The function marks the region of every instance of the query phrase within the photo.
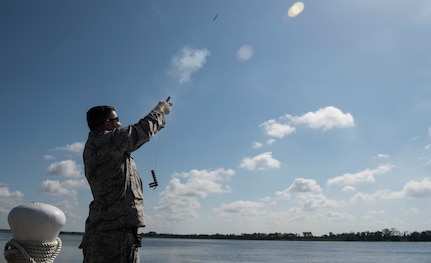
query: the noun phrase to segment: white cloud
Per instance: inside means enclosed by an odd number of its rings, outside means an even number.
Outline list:
[[[222,211],[226,213],[232,213],[244,215],[254,215],[258,208],[259,210],[263,205],[264,204],[260,202],[246,201],[240,200],[227,204],[222,204],[220,207],[220,211]]]
[[[355,192],[356,190],[356,188],[352,186],[346,186],[342,188],[342,191],[347,192]]]
[[[61,183],[64,187],[78,189],[90,189],[89,186],[89,185],[86,179],[69,179],[67,180],[66,180]]]
[[[213,171],[203,170],[193,170],[187,173],[178,173],[174,174],[168,185],[160,195],[161,197],[155,209],[158,211],[158,217],[168,220],[184,220],[188,218],[195,218],[199,217],[196,210],[200,207],[199,199],[207,197],[209,194],[230,192],[230,188],[220,183],[227,180],[236,173],[232,170],[218,169]]]
[[[343,202],[339,202],[326,198],[322,193],[322,189],[317,183],[315,179],[296,178],[292,184],[286,189],[282,191],[277,191],[275,194],[278,198],[290,200],[296,203],[296,206],[290,209],[289,212],[299,215],[303,212],[315,212],[322,209],[330,207],[341,207]]]
[[[301,193],[296,196],[299,206],[302,211],[317,211],[323,208],[330,207],[340,207],[341,203],[337,202],[337,201],[326,198],[325,196],[321,194],[309,193]]]
[[[314,179],[296,178],[292,184],[286,189],[282,191],[277,191],[275,195],[282,198],[290,199],[293,194],[302,193],[319,193],[323,190],[321,188]]]
[[[344,205],[344,201],[338,201],[326,198],[322,193],[322,188],[312,179],[296,178],[294,181],[286,190],[275,193],[275,198],[269,197],[262,198],[258,201],[253,201],[241,200],[223,204],[213,210],[222,221],[228,222],[230,226],[239,227],[253,231],[257,225],[264,224],[268,231],[274,231],[274,229],[285,229],[289,226],[297,226],[305,221],[325,222],[344,221],[354,220],[354,216],[343,212],[331,211],[332,208],[339,208]],[[289,202],[282,203],[275,201],[288,198]],[[280,207],[287,205],[293,207],[280,210]],[[274,207],[277,211],[273,211]]]
[[[170,72],[175,79],[181,84],[186,82],[190,80],[192,74],[196,72],[203,67],[206,61],[206,58],[210,55],[210,51],[206,49],[197,49],[186,46],[177,54],[172,58],[171,63],[171,70]]]
[[[257,202],[253,201],[241,200],[221,205],[220,207],[213,209],[213,210],[221,220],[236,228],[240,227],[244,232],[246,228],[249,231],[256,231],[256,225],[264,225],[263,229],[267,229],[267,232],[278,231],[281,229],[286,229],[286,231],[292,231],[290,229],[298,227],[298,223],[300,224],[306,220],[321,222],[325,220],[329,222],[338,221],[346,221],[355,218],[347,213],[328,211],[323,210],[331,206],[331,205],[326,198],[321,198],[319,199],[324,202],[318,202],[320,195],[313,199],[317,202],[311,202],[305,205],[310,207],[297,207],[293,208],[288,211],[274,211],[269,208],[271,207],[266,201],[261,201]],[[313,210],[309,208],[313,206]]]
[[[76,197],[77,195],[77,189],[82,189],[89,188],[87,181],[84,179],[79,179],[75,180],[73,179],[69,179],[71,180],[66,180],[62,182],[61,182],[57,180],[47,180],[43,181],[40,190],[40,192],[54,195],[65,196]]]
[[[262,142],[252,142],[252,148],[256,149],[260,149],[264,147],[266,145],[264,144],[268,145],[271,145],[275,143],[276,141],[277,140],[270,138],[272,139],[270,139],[265,142],[265,144],[261,143]]]
[[[431,197],[431,182],[430,178],[426,177],[421,181],[417,181],[413,180],[406,183],[401,191],[391,191],[387,189],[378,191],[372,194],[358,193],[351,198],[351,203],[362,202],[371,202],[379,200],[385,200],[389,199],[392,200],[399,199],[407,197],[416,198],[427,198]]]
[[[76,196],[76,191],[73,189],[69,189],[65,187],[57,180],[45,180],[44,182],[43,180],[40,191],[41,192],[56,195],[65,195]]]
[[[301,116],[292,116],[286,113],[285,117],[295,124],[303,124],[313,129],[320,129],[327,130],[335,128],[339,128],[354,127],[355,125],[353,116],[349,113],[344,113],[337,108],[332,106],[330,106],[323,108],[319,109],[315,112],[309,112]]]
[[[377,155],[378,160],[379,159],[383,159],[390,158],[390,155],[388,154],[384,154],[380,153],[378,154]]]
[[[271,145],[275,143],[277,141],[274,139],[270,139],[266,141],[267,145]]]
[[[385,214],[385,211],[381,210],[379,211],[368,211],[366,215],[362,216],[363,219],[371,219],[376,217],[377,216]]]
[[[263,127],[267,135],[274,137],[281,138],[285,136],[295,132],[295,128],[287,124],[283,124],[271,119],[259,125],[259,127]]]
[[[335,128],[339,128],[354,127],[355,125],[353,117],[350,113],[344,113],[340,110],[332,106],[328,106],[320,109],[315,112],[309,112],[301,116],[293,116],[286,113],[282,118],[281,116],[279,121],[272,119],[266,121],[260,124],[259,127],[262,127],[267,135],[278,138],[282,138],[286,136],[296,132],[296,128],[292,125],[299,125],[303,124],[313,129],[318,129],[327,130]],[[271,141],[272,144],[274,141]]]
[[[375,175],[382,174],[389,172],[392,168],[393,166],[389,164],[384,164],[386,165],[381,165],[375,169],[371,170],[370,169],[366,169],[355,174],[347,173],[337,177],[331,178],[327,180],[327,185],[347,185],[366,182],[375,182]]]
[[[263,144],[259,142],[252,142],[252,148],[257,149],[259,149],[263,147]]]
[[[222,220],[226,221],[230,221],[236,218],[236,219],[241,218],[241,221],[248,221],[253,220],[256,218],[261,218],[262,215],[267,213],[262,209],[265,203],[260,202],[246,201],[240,200],[230,203],[226,204],[222,204],[219,208],[215,208],[214,210]]]
[[[355,219],[356,218],[352,215],[347,213],[342,212],[326,211],[321,218],[323,221],[323,219],[327,219],[329,221],[333,221],[331,222],[338,221],[336,222],[342,221],[346,221]]]
[[[0,187],[0,214],[5,214],[9,213],[10,209],[11,209],[20,203],[21,203],[22,199],[23,199],[24,195],[22,192],[18,191],[13,191],[11,192],[8,187]]]
[[[77,208],[79,204],[77,200],[73,198],[68,198],[70,199],[60,201],[55,203],[54,205],[59,208],[65,213],[67,220],[68,223],[74,222],[75,223],[79,222],[80,219],[82,219],[82,216],[76,213],[77,209]]]
[[[311,192],[315,193],[317,192],[321,192],[322,190],[321,188],[314,179],[308,179],[300,178],[296,178],[293,183],[287,190],[290,192],[298,192],[296,193]]]
[[[55,148],[58,150],[63,150],[74,153],[82,153],[84,148],[85,144],[84,142],[73,142],[75,143],[65,145],[65,146]]]
[[[44,157],[44,161],[45,160],[51,161],[56,159],[55,158],[53,155],[45,155]]]
[[[263,225],[263,229],[267,229],[268,231],[275,231],[275,229],[285,229],[292,219],[290,214],[286,211],[271,211],[268,203],[262,200],[257,202],[245,200],[233,201],[235,202],[221,204],[218,208],[214,208],[213,210],[219,219],[225,222],[233,229],[241,229],[242,233],[256,231],[256,225]]]
[[[239,167],[242,168],[249,170],[254,170],[258,169],[259,170],[263,170],[269,168],[279,168],[280,166],[280,161],[277,160],[272,157],[272,152],[266,152],[251,158],[249,157],[244,158],[241,162]]]
[[[399,199],[405,196],[406,195],[402,192],[393,192],[389,190],[385,189],[386,190],[380,190],[372,194],[357,193],[351,198],[351,202],[353,203],[364,202],[372,202],[374,201],[383,199],[388,200]]]
[[[410,181],[404,185],[403,190],[403,192],[407,195],[405,196],[416,197],[431,197],[431,182],[430,178],[426,177],[421,181]]]
[[[63,160],[63,161],[51,163],[48,168],[47,174],[50,175],[56,176],[75,177],[80,177],[81,174],[80,169],[80,165],[79,165],[73,160]]]

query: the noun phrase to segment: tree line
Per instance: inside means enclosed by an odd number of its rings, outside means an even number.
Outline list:
[[[303,232],[302,234],[290,233],[255,233],[247,234],[249,233],[237,234],[212,234],[210,235],[206,234],[160,234],[155,232],[141,233],[141,237],[164,238],[181,238],[204,239],[223,239],[246,240],[279,240],[302,241],[387,241],[410,242],[431,242],[431,231],[429,230],[418,232],[401,232],[394,229],[384,229],[380,231],[371,232],[369,231],[361,232],[355,232],[336,234],[331,232],[320,236],[313,235],[312,232]]]

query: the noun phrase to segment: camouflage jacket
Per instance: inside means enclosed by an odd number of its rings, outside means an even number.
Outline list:
[[[93,199],[89,207],[89,215],[86,221],[85,232],[90,232],[100,230],[108,230],[135,227],[140,227],[145,225],[144,216],[144,207],[142,182],[131,153],[139,148],[164,127],[165,121],[163,114],[157,111],[152,111],[137,123],[126,127],[121,127],[112,131],[90,131],[83,153],[85,175],[92,191]]]

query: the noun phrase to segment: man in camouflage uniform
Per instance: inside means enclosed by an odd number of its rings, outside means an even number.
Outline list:
[[[80,246],[83,250],[84,261],[93,263],[100,262],[106,263],[111,262],[119,263],[124,262],[139,262],[139,253],[140,239],[137,235],[138,227],[145,227],[144,216],[143,189],[141,180],[131,153],[139,148],[164,127],[165,123],[164,115],[170,113],[172,104],[161,101],[150,113],[135,124],[122,128],[115,109],[110,106],[97,106],[90,109],[87,113],[87,122],[90,130],[83,154],[85,175],[90,186],[94,200],[89,205],[89,215],[86,221],[84,237]]]

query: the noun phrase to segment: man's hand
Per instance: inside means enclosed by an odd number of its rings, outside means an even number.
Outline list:
[[[164,114],[169,114],[171,111],[172,103],[170,102],[162,101],[161,100],[158,104],[153,110],[161,112]]]

